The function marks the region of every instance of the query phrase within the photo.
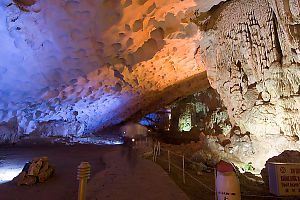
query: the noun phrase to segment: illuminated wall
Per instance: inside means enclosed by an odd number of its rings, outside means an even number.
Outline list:
[[[157,112],[146,115],[139,123],[157,129],[161,130],[174,132],[191,131],[192,127],[196,130],[204,132],[205,134],[217,136],[217,135],[222,134],[227,135],[232,128],[227,111],[222,102],[219,95],[213,88],[208,88],[201,91],[193,94],[178,100],[174,102],[170,105],[170,109],[161,109]]]
[[[184,113],[180,115],[179,120],[178,127],[178,131],[182,132],[183,131],[190,131],[192,127],[192,123],[191,119],[192,117],[190,113]]]

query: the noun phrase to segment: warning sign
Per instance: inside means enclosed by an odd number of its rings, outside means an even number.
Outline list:
[[[270,162],[272,163],[268,163],[269,178],[269,182],[270,192],[273,194],[280,196],[300,196],[300,163],[276,163]]]

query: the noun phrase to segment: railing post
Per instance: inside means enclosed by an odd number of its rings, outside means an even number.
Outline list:
[[[157,146],[156,147],[155,161],[156,162],[159,151],[159,142]]]
[[[78,200],[85,200],[86,195],[86,191],[87,179],[91,178],[90,177],[90,164],[87,162],[81,162],[81,163],[78,167],[77,176],[77,180],[79,180],[79,187],[78,196]]]
[[[170,151],[168,149],[168,169],[170,174],[171,169],[170,166],[171,168],[170,163]]]
[[[153,150],[153,161],[156,162],[156,159],[158,151],[158,146],[156,143]]]
[[[160,142],[158,142],[158,155],[160,155]]]
[[[184,158],[184,154],[182,157],[182,161],[183,175],[182,173],[183,178],[183,182],[185,185],[185,169]]]
[[[214,168],[214,172],[215,182],[215,200],[218,200],[217,193],[216,185],[216,181],[217,173],[216,168]]]
[[[153,148],[153,162],[155,162],[155,153],[156,145],[154,145]]]

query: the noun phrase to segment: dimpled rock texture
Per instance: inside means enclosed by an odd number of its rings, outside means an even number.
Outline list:
[[[190,19],[196,9],[206,12],[213,6],[219,4],[220,0],[205,1],[157,0],[142,1],[138,0],[16,0],[1,0],[0,5],[0,115],[1,141],[14,142],[21,135],[27,135],[31,133],[44,136],[59,135],[65,136],[71,134],[77,136],[120,122],[137,113],[149,113],[152,109],[171,102],[181,96],[187,95],[208,85],[204,64],[197,64],[194,58],[195,51],[199,45],[200,33],[197,27]],[[12,128],[8,121],[16,116],[18,135],[8,136],[12,134]]]
[[[248,132],[256,136],[275,135],[282,135],[296,138],[300,136],[300,49],[299,38],[300,30],[300,7],[299,1],[295,0],[284,1],[280,0],[241,0],[237,1],[232,1],[221,4],[216,8],[207,13],[197,13],[196,22],[204,32],[197,54],[198,62],[204,62],[207,68],[207,73],[211,86],[217,90],[227,107],[231,123],[240,127],[243,133]]]
[[[141,116],[157,109],[161,106],[170,103],[179,97],[185,96],[207,87],[206,69],[211,86],[217,90],[227,108],[232,125],[240,127],[243,133],[250,132],[254,138],[269,135],[284,136],[283,142],[287,146],[277,149],[276,143],[272,143],[277,152],[284,148],[299,148],[299,144],[290,142],[299,136],[299,59],[299,1],[295,0],[282,1],[278,0],[235,0],[227,1],[213,0],[209,1],[177,0],[168,1],[112,0],[81,0],[47,0],[43,1],[27,0],[2,0],[0,4],[0,33],[1,39],[0,58],[0,116],[1,140],[13,142],[21,135],[31,134],[44,136],[57,135],[71,135],[78,136],[122,121],[134,115]]]

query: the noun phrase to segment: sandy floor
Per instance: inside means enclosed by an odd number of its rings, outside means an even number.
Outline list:
[[[87,198],[93,200],[99,199],[104,200],[108,199],[133,200],[149,199],[180,200],[189,199],[170,178],[164,170],[157,165],[140,157],[136,150],[121,146],[107,146],[85,145],[66,146],[62,145],[40,145],[28,146],[24,145],[22,146],[4,146],[0,147],[0,168],[13,168],[22,167],[25,162],[30,160],[35,157],[46,156],[49,158],[50,162],[56,164],[56,175],[47,182],[31,186],[17,186],[12,182],[0,184],[0,199],[3,200],[54,200],[65,200],[77,199],[77,191],[78,183],[76,179],[76,169],[81,161],[88,161],[91,165],[91,178],[88,183]]]

